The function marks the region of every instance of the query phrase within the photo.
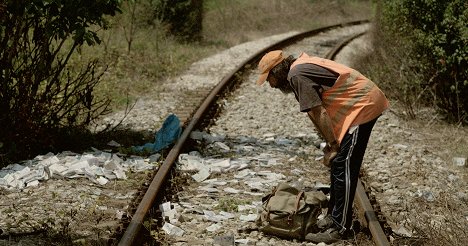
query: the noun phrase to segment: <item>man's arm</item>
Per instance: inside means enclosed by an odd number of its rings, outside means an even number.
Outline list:
[[[324,139],[326,141],[327,145],[324,150],[325,155],[324,158],[324,164],[329,167],[330,161],[336,156],[339,150],[339,144],[337,138],[335,137],[331,120],[325,108],[321,105],[312,108],[307,112],[309,117],[321,135]]]

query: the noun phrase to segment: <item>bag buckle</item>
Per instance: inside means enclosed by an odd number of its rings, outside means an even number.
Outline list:
[[[287,221],[288,225],[292,225],[293,223],[293,218],[292,218],[294,214],[290,214],[287,219]]]

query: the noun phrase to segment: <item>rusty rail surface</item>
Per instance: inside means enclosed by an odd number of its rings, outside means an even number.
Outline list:
[[[166,157],[163,163],[159,168],[157,172],[140,203],[118,245],[120,246],[135,245],[140,245],[143,237],[142,234],[145,229],[143,225],[144,220],[150,210],[153,206],[157,196],[169,174],[191,132],[200,124],[204,115],[219,96],[234,80],[235,75],[250,65],[257,62],[265,53],[271,50],[280,49],[288,45],[304,38],[318,34],[321,32],[341,27],[363,24],[368,22],[368,20],[361,20],[352,22],[324,27],[300,33],[291,37],[282,40],[270,46],[260,50],[252,55],[223,78],[211,91],[207,97],[201,104],[192,117],[179,138]],[[373,241],[378,245],[389,245],[386,237],[382,230],[375,221],[372,216],[372,207],[365,206],[363,212],[369,214],[369,221],[368,225],[373,237],[379,237]],[[358,189],[356,196],[358,201],[364,200],[361,204],[370,205],[365,192],[363,193]],[[338,48],[333,49],[333,51],[329,52],[330,57],[334,57],[345,44],[357,37],[353,36],[348,42],[341,43]],[[358,188],[362,186],[360,182]]]

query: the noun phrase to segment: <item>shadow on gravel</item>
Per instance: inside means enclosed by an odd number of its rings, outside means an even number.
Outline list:
[[[131,154],[131,146],[137,146],[150,141],[154,140],[154,133],[147,131],[136,131],[128,129],[118,129],[100,133],[92,133],[88,130],[70,128],[44,132],[41,136],[35,139],[29,139],[26,137],[20,141],[15,142],[5,142],[0,149],[0,168],[7,166],[9,164],[34,158],[38,155],[44,155],[50,152],[57,154],[64,151],[70,151],[78,153],[91,150],[91,148],[95,148],[104,151],[114,152],[118,151],[127,154]],[[113,140],[121,146],[110,146],[108,143]]]

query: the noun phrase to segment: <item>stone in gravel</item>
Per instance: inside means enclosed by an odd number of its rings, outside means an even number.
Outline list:
[[[275,143],[279,145],[283,145],[287,146],[288,145],[292,145],[294,142],[291,140],[284,138],[279,138],[275,140]]]
[[[396,230],[393,231],[398,235],[405,237],[411,237],[412,235],[412,234],[408,229],[403,226],[399,226]]]
[[[205,134],[204,133],[203,138],[207,143],[211,143],[224,141],[225,137],[226,136],[221,135],[213,134],[215,135]]]
[[[449,174],[447,179],[451,182],[455,182],[460,178],[458,176],[453,174]]]
[[[416,196],[419,197],[423,197],[426,201],[431,202],[435,200],[435,199],[434,195],[432,191],[423,190],[419,190],[419,188],[416,192]]]
[[[257,139],[253,137],[245,136],[241,136],[239,137],[238,138],[238,142],[241,143],[256,143],[257,141]]]
[[[115,218],[119,220],[122,219],[122,218],[125,213],[125,212],[121,210],[117,210],[115,216]]]
[[[194,140],[203,140],[203,137],[206,133],[198,131],[192,131],[190,134],[190,138]]]
[[[37,180],[33,180],[35,181],[28,182],[26,186],[27,187],[35,187],[39,185],[39,181]]]
[[[239,190],[229,187],[226,188],[222,190],[226,192],[226,193],[237,194],[241,192],[241,190]]]
[[[466,158],[458,157],[454,157],[452,160],[453,164],[460,167],[464,167],[466,164]]]
[[[108,142],[107,145],[113,147],[122,147],[120,146],[122,145],[117,142],[113,140],[112,140]]]
[[[255,209],[256,207],[255,205],[251,205],[247,204],[248,205],[238,205],[238,211],[240,212],[248,210]]]
[[[243,179],[249,176],[251,176],[255,175],[255,172],[254,172],[249,169],[245,169],[239,172],[235,175],[233,176],[237,179]]]
[[[260,176],[264,176],[269,180],[276,181],[284,179],[286,177],[282,174],[278,173],[274,173],[270,171],[261,171],[256,174]]]
[[[458,192],[457,191],[456,195],[461,201],[468,202],[468,194],[464,192],[460,192],[462,191]]]
[[[227,184],[227,182],[225,181],[220,181],[217,179],[211,179],[203,181],[203,183],[206,183],[213,187],[219,186],[223,186]]]
[[[241,244],[248,245],[250,241],[249,239],[236,239],[235,242],[237,244]]]
[[[161,155],[162,154],[157,153],[156,154],[150,155],[148,158],[150,162],[156,162],[160,159]]]
[[[222,225],[218,224],[220,223],[217,223],[213,224],[207,227],[206,230],[210,232],[214,232],[220,229],[221,227],[222,229]]]
[[[277,160],[278,159],[269,159],[266,164],[262,163],[260,163],[260,166],[273,166],[278,165]]]
[[[103,177],[98,177],[96,180],[97,183],[101,185],[103,185],[107,184],[107,183],[109,180]]]
[[[245,191],[243,193],[247,195],[256,196],[264,196],[264,193],[257,192],[253,192]]]
[[[387,203],[391,205],[398,205],[402,202],[399,196],[397,195],[393,195],[388,199]]]
[[[213,145],[219,149],[220,149],[224,152],[230,151],[232,149],[224,143],[220,142],[214,142]]]
[[[267,181],[263,179],[259,179],[261,180],[256,181],[258,180],[248,181],[246,179],[245,183],[250,187],[251,191],[265,191],[269,190],[265,187],[265,184]]]
[[[240,161],[242,162],[240,163],[236,163],[232,165],[228,168],[227,168],[223,171],[228,172],[234,170],[235,170],[239,171],[244,169],[250,166],[249,165],[248,163],[242,163],[243,160]]]
[[[219,190],[208,185],[207,186],[199,187],[199,190],[208,192],[209,193],[219,193]]]
[[[204,213],[204,218],[208,221],[217,222],[221,222],[224,218],[225,217],[216,215],[216,213],[212,211],[205,210],[203,211]]]
[[[239,219],[244,222],[253,222],[257,220],[258,216],[257,214],[250,214],[246,215],[240,215]]]
[[[221,235],[223,236],[218,236],[214,237],[213,245],[224,246],[231,246],[235,245],[235,240],[233,235]]]
[[[220,211],[220,215],[224,217],[226,219],[231,219],[235,218],[235,215],[231,213],[223,211]]]
[[[330,189],[330,185],[328,184],[324,184],[318,181],[315,181],[313,188],[318,190],[323,189]]]
[[[405,150],[409,147],[407,145],[399,144],[396,144],[392,145],[392,147],[398,150]]]

